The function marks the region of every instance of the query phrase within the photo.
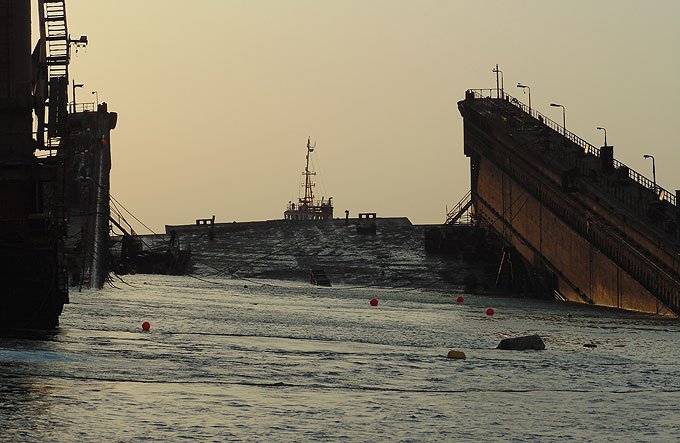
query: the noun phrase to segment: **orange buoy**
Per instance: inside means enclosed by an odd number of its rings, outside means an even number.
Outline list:
[[[378,306],[379,302],[376,298],[372,298],[369,303],[370,303],[371,306]]]
[[[461,296],[458,296],[456,299],[457,303],[462,303],[464,300],[465,299]]]
[[[487,308],[486,313],[487,316],[493,316],[495,312],[493,308]]]
[[[148,321],[144,321],[142,324],[142,328],[145,332],[150,330],[150,323]]]
[[[449,350],[447,356],[447,358],[454,359],[465,359],[466,357],[465,353],[462,351],[453,350]]]

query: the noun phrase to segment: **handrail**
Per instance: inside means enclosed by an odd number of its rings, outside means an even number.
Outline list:
[[[95,103],[89,102],[90,103],[85,102],[87,103],[71,103],[71,108],[74,113],[87,112],[94,112],[96,111],[96,107]]]
[[[596,157],[600,157],[600,149],[587,142],[548,117],[539,112],[506,93],[502,92],[503,100],[516,107],[545,125],[552,129],[578,146],[587,154],[591,154]],[[677,203],[675,194],[661,187],[645,176],[639,173],[618,160],[614,159],[613,164],[616,169],[627,168],[629,178],[646,188],[651,190],[659,196],[659,200],[664,200],[676,207]],[[470,89],[467,91],[473,93],[475,98],[480,99],[493,99],[498,100],[499,92],[495,89]]]
[[[445,224],[450,224],[455,222],[461,220],[465,208],[465,211],[469,211],[469,204],[471,200],[471,189],[461,199],[451,210],[447,212]],[[464,219],[467,220],[463,223],[468,225],[469,221],[469,216]],[[468,206],[467,208],[464,207]]]

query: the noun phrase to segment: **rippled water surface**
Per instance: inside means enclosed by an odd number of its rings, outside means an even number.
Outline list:
[[[241,281],[212,279],[215,284],[184,277],[135,275],[117,289],[73,294],[56,333],[0,337],[0,441],[173,441],[184,440],[233,441],[678,441],[680,430],[680,322],[568,304],[465,295],[465,302],[457,305],[454,295],[434,292],[346,288],[319,288],[270,280],[267,285]],[[539,333],[546,343],[546,351],[513,352],[493,349],[503,337]],[[445,358],[449,348],[466,352],[465,361]],[[483,312],[491,305],[497,313],[489,319]],[[150,333],[140,330],[144,320],[151,322]],[[373,296],[381,301],[377,308],[368,305]]]

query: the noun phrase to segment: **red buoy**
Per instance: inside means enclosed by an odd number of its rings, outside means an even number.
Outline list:
[[[142,327],[143,331],[149,331],[150,329],[150,323],[147,321],[145,321],[142,323]]]
[[[462,303],[464,300],[465,299],[461,296],[458,296],[456,299],[457,303]]]
[[[486,313],[487,316],[493,316],[495,312],[493,308],[487,308]]]
[[[374,298],[370,300],[370,305],[373,306],[378,306],[379,302],[376,298]]]

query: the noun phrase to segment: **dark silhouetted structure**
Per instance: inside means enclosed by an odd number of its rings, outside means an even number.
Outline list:
[[[101,287],[106,274],[106,265],[103,253],[108,230],[108,175],[110,166],[109,131],[115,127],[116,115],[107,111],[105,103],[97,109],[73,105],[71,115],[67,112],[69,50],[72,45],[85,45],[88,38],[70,39],[66,25],[65,0],[37,0],[40,38],[31,52],[31,1],[0,0],[0,328],[54,328],[64,304],[68,302],[68,273],[76,274],[78,283]],[[81,213],[72,212],[77,205]]]
[[[464,153],[470,158],[471,178],[471,203],[474,222],[499,236],[515,257],[519,257],[558,299],[665,315],[680,315],[680,242],[678,196],[614,159],[612,146],[596,148],[553,121],[499,90],[469,90],[458,106],[464,121]]]

